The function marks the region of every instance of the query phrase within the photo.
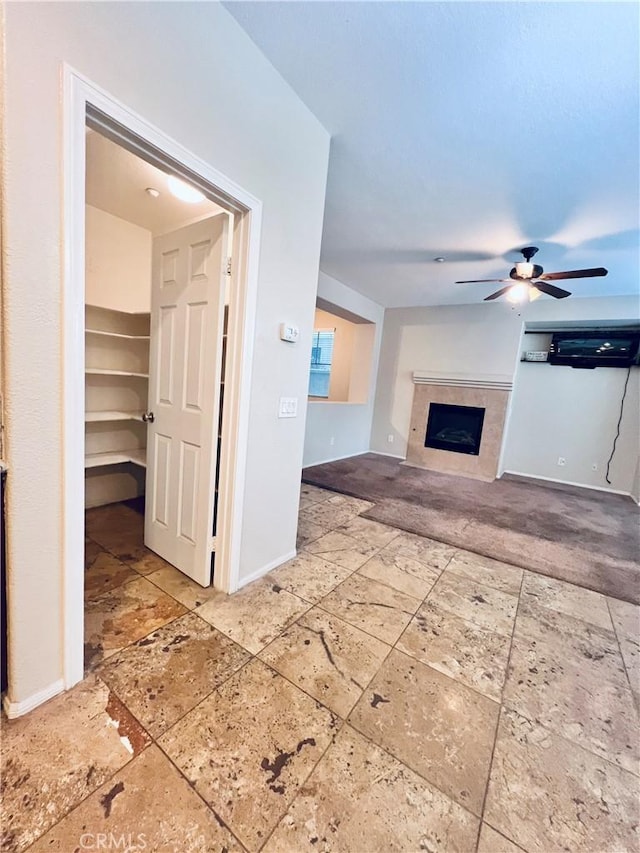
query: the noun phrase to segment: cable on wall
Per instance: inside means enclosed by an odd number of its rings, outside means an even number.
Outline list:
[[[617,429],[613,444],[612,451],[607,463],[605,479],[608,484],[612,484],[609,478],[609,470],[616,448],[616,444],[620,434],[620,430],[623,413],[624,403],[627,391],[628,384],[631,372],[631,365],[629,365],[622,396],[619,416],[617,424]]]

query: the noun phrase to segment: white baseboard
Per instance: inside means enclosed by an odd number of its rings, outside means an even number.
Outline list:
[[[383,452],[376,450],[371,450],[367,452],[386,457],[397,459],[405,462],[406,457],[402,455],[395,454]]]
[[[532,480],[538,480],[544,482],[548,482],[591,490],[594,490],[631,497],[635,501],[634,497],[629,491],[618,490],[606,487],[563,480],[555,478],[547,477],[508,470],[504,470],[500,476],[507,474]]]
[[[19,702],[10,701],[6,694],[3,700],[3,707],[8,719],[14,719],[24,715],[50,699],[64,691],[64,679],[60,679],[42,690],[37,692],[26,699]]]
[[[245,577],[239,578],[239,583],[238,590],[254,581],[259,579],[274,569],[297,556],[297,550],[295,549],[292,551],[279,557]]]
[[[303,469],[332,462],[338,461],[346,459],[353,458],[363,455],[372,451],[367,450],[363,450],[355,453],[351,453],[335,457],[328,458],[323,460],[303,464]]]

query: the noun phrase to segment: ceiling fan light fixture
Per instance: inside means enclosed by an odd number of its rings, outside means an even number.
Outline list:
[[[527,300],[529,289],[528,284],[522,283],[520,284],[516,284],[509,288],[506,294],[506,299],[513,304],[518,304]]]
[[[533,277],[534,269],[534,264],[528,261],[524,261],[522,262],[518,262],[515,264],[516,272],[519,278],[525,279],[529,279]]]
[[[529,288],[529,301],[531,302],[536,300],[542,295],[541,291],[537,289],[533,284]]]

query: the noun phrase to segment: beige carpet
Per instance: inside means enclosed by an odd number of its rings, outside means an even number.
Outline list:
[[[556,488],[506,477],[491,483],[403,466],[396,460],[374,454],[363,455],[304,469],[302,481],[374,502],[375,506],[363,515],[375,520],[634,603],[640,604],[640,515],[638,506],[628,497],[577,487]]]

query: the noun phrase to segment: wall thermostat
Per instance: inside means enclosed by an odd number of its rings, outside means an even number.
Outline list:
[[[284,341],[291,342],[297,342],[299,338],[300,332],[299,328],[295,326],[285,323],[280,323],[280,339]]]

